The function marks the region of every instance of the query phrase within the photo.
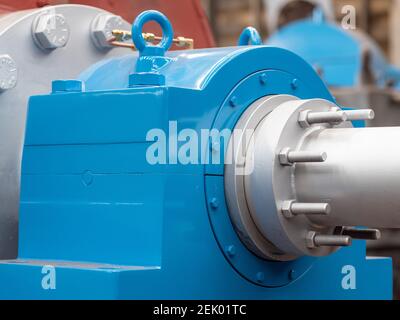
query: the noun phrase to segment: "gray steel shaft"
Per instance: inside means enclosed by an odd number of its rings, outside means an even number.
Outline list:
[[[295,187],[297,194],[297,202],[325,202],[330,204],[332,210],[328,216],[310,216],[309,218],[315,223],[328,226],[354,226],[400,228],[400,127],[386,127],[384,128],[357,128],[327,129],[313,133],[306,140],[302,149],[314,152],[327,152],[329,158],[323,163],[300,163],[296,165],[294,179]]]

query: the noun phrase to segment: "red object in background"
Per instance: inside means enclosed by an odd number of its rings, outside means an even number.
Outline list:
[[[0,0],[0,14],[20,10],[42,7],[47,5],[62,4],[83,4],[101,8],[121,16],[126,20],[130,22],[134,21],[135,17],[143,11],[152,9],[161,11],[168,17],[173,25],[175,36],[182,36],[195,39],[195,48],[204,48],[215,47],[215,42],[207,18],[199,0]],[[150,23],[145,26],[145,32],[151,32],[156,34],[160,34],[160,28],[154,24]]]

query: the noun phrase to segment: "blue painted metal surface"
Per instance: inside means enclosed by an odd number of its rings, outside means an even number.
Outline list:
[[[239,38],[238,43],[239,46],[250,45],[260,45],[262,44],[262,40],[260,35],[256,29],[252,27],[246,27],[242,32]]]
[[[365,64],[369,67],[373,77],[374,84],[379,87],[383,87],[390,83],[398,84],[400,80],[400,70],[389,64],[386,59],[383,53],[373,41],[365,35],[345,29],[339,25],[325,20],[317,9],[313,18],[299,21],[290,24],[275,33],[267,40],[267,44],[287,49],[299,55],[303,58],[316,69],[322,71],[322,76],[327,85],[331,87],[353,87],[361,84],[362,70]],[[364,61],[366,48],[370,53],[369,61]]]
[[[324,79],[329,86],[353,86],[358,83],[362,68],[362,49],[358,41],[349,34],[345,32],[337,25],[326,21],[318,22],[311,20],[305,20],[293,23],[283,28],[269,38],[267,42],[270,45],[284,48],[296,53],[303,58],[310,64],[316,68],[322,69]]]
[[[134,73],[130,74],[129,79],[129,87],[132,87],[140,85],[156,85],[158,86],[165,85],[165,76],[159,72],[160,68],[169,63],[170,59],[164,57],[166,51],[171,47],[173,40],[173,31],[172,26],[168,19],[160,12],[151,10],[152,11],[146,11],[139,15],[133,24],[132,29],[132,39],[139,53],[139,57],[137,61]],[[142,34],[144,25],[151,21],[155,21],[160,25],[163,33],[162,39],[159,44],[153,45],[146,42]]]
[[[73,92],[80,92],[84,91],[84,84],[82,81],[78,80],[57,80],[52,82],[52,93]]]
[[[266,95],[277,94],[291,94],[303,98],[320,98],[334,100],[311,66],[293,53],[274,47],[259,46],[173,52],[167,52],[162,59],[152,59],[152,66],[147,72],[155,70],[165,77],[165,85],[130,85],[129,75],[137,73],[138,54],[99,63],[83,73],[78,79],[85,83],[87,91],[60,93],[34,97],[30,99],[22,168],[19,258],[0,263],[0,298],[57,299],[75,298],[132,299],[390,299],[392,295],[392,267],[390,259],[365,259],[365,242],[360,242],[329,257],[318,259],[305,258],[283,264],[262,260],[252,255],[241,243],[230,222],[225,203],[223,165],[183,164],[150,165],[146,159],[146,152],[151,143],[145,136],[152,128],[171,130],[170,121],[176,121],[179,129],[192,129],[199,133],[204,129],[232,129],[240,116],[251,103]],[[342,288],[344,266],[355,267],[357,286],[352,291]],[[43,288],[44,267],[54,268],[57,286],[53,289]],[[206,143],[200,150],[198,157],[210,151]]]

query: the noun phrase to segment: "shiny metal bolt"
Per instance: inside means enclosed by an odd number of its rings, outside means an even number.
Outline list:
[[[375,114],[373,110],[371,109],[362,109],[358,110],[348,110],[342,111],[346,114],[347,118],[348,121],[367,120],[373,120],[375,116]]]
[[[18,72],[17,66],[15,62],[9,55],[5,54],[1,55],[0,56],[0,92],[3,92],[10,89],[14,88],[17,84]]]
[[[293,151],[289,148],[285,148],[278,154],[279,160],[281,165],[286,166],[290,166],[296,163],[321,162],[325,162],[327,159],[327,154],[324,152],[301,151]]]
[[[291,218],[295,216],[302,215],[310,216],[315,215],[329,215],[331,211],[331,206],[327,203],[300,203],[292,200],[282,202],[281,213],[287,218]]]
[[[301,127],[306,128],[314,124],[324,124],[322,123],[339,124],[349,119],[346,113],[342,111],[338,111],[334,110],[335,111],[317,112],[311,112],[309,109],[304,111],[300,112],[298,121]]]
[[[341,247],[350,246],[352,243],[352,239],[350,236],[336,235],[326,235],[318,234],[313,231],[309,231],[306,237],[306,243],[307,247],[311,249],[324,246],[333,247]]]
[[[33,23],[32,28],[33,37],[35,42],[41,49],[50,50],[60,48],[66,46],[69,40],[70,36],[70,28],[65,18],[62,14],[58,14],[49,12],[45,12],[40,15],[35,19]]]
[[[113,46],[109,43],[113,38],[112,30],[121,29],[124,25],[123,19],[119,16],[114,15],[110,14],[100,14],[93,20],[91,28],[91,33],[94,44],[100,49],[109,48]]]

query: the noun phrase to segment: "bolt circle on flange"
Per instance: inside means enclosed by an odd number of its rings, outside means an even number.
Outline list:
[[[297,90],[299,85],[299,83],[298,79],[294,78],[296,79],[293,79],[291,83],[291,87],[293,90]]]
[[[234,245],[231,245],[226,248],[226,252],[229,256],[229,257],[233,258],[236,254],[236,249]]]
[[[32,28],[32,32],[35,43],[42,49],[47,50],[52,50],[66,46],[69,40],[70,36],[70,28],[67,22],[65,17],[61,14],[57,14],[53,12],[46,12],[37,16],[33,23]]]
[[[17,84],[18,72],[17,66],[15,62],[9,55],[5,54],[1,55],[0,53],[0,93],[7,90],[14,88]]]
[[[113,38],[112,31],[118,29],[122,29],[124,25],[123,19],[119,16],[114,15],[110,14],[99,14],[93,21],[91,27],[91,33],[92,39],[97,48],[101,49],[112,48],[110,42]]]
[[[260,83],[263,85],[266,85],[268,80],[267,78],[267,74],[266,73],[262,73],[259,78],[260,79]]]
[[[238,100],[236,96],[233,96],[229,102],[230,106],[232,107],[236,107],[238,104]]]
[[[210,204],[213,209],[217,209],[219,205],[218,199],[217,198],[213,198],[210,200]]]
[[[286,261],[277,263],[271,259],[263,259],[253,252],[239,236],[239,232],[234,225],[227,207],[226,194],[224,188],[224,175],[225,169],[224,160],[219,164],[206,165],[206,193],[208,199],[218,198],[219,204],[217,209],[212,208],[210,201],[208,201],[208,209],[209,217],[213,231],[222,253],[233,268],[242,276],[253,284],[264,287],[280,287],[291,283],[306,273],[311,267],[316,258],[306,256],[295,260],[290,259]],[[297,78],[292,74],[275,70],[262,70],[251,75],[244,80],[227,95],[221,107],[213,128],[220,130],[227,128],[234,129],[238,121],[247,109],[257,100],[267,95],[278,95],[284,93],[291,94],[293,93],[289,85],[293,78]],[[300,84],[297,93],[300,97],[308,97],[313,94],[312,90],[305,85]],[[236,253],[233,258],[228,254],[227,248],[234,244]],[[232,108],[230,102],[233,96],[240,98],[236,107]],[[291,270],[296,270],[296,276],[293,280],[288,276]],[[262,85],[260,78],[265,78],[270,85]],[[264,280],[260,282],[259,272],[264,273]]]

